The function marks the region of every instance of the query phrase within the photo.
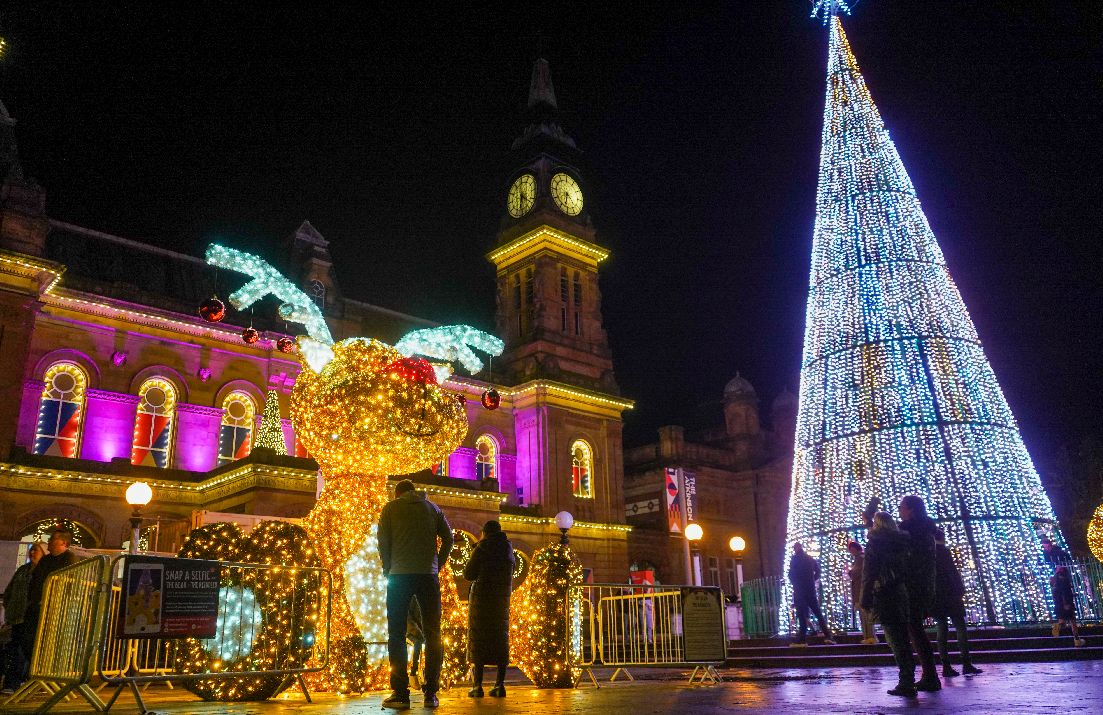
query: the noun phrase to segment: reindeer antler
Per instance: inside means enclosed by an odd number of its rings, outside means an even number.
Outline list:
[[[268,294],[272,294],[284,302],[279,309],[280,316],[285,320],[302,324],[312,338],[328,346],[334,342],[330,331],[319,308],[309,296],[297,287],[261,257],[212,243],[206,250],[205,257],[209,264],[246,274],[253,277],[251,281],[230,295],[229,300],[234,307],[239,310],[249,307]]]
[[[477,373],[482,367],[483,363],[469,346],[483,351],[492,356],[500,355],[504,349],[503,341],[494,336],[466,325],[451,325],[412,331],[399,340],[394,346],[398,351],[407,356],[417,354],[449,361],[459,361],[471,373]]]

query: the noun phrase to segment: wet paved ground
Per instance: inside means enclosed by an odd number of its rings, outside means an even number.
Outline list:
[[[674,673],[636,672],[642,680],[569,690],[539,690],[519,684],[510,688],[507,699],[469,699],[463,691],[442,692],[440,713],[521,714],[552,712],[604,715],[645,715],[653,713],[775,713],[779,712],[872,714],[879,713],[1103,713],[1103,661],[986,665],[984,674],[973,678],[958,677],[947,681],[942,691],[906,701],[884,694],[896,681],[891,669],[839,669],[819,671],[723,670],[727,682],[713,686],[687,685]],[[324,713],[381,715],[381,694],[345,699],[319,693],[310,705],[298,693],[270,703],[223,704],[198,702],[186,693],[155,686],[146,691],[147,705],[154,712],[176,715],[320,715]],[[111,713],[133,715],[138,712],[131,697],[124,693]],[[89,712],[88,705],[73,700],[54,712]],[[412,712],[426,712],[420,705],[420,694],[414,694]],[[1,712],[26,713],[34,708],[22,707]]]

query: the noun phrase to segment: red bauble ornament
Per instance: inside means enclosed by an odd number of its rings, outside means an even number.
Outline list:
[[[248,327],[243,331],[241,336],[243,341],[248,344],[253,344],[258,341],[260,336],[258,331],[252,327]]]
[[[278,339],[276,345],[278,350],[284,353],[293,353],[295,346],[295,340],[289,337],[285,336]]]
[[[500,394],[495,389],[491,388],[483,392],[481,399],[481,404],[488,410],[495,410],[500,406],[501,400]]]
[[[208,322],[219,322],[226,316],[226,308],[224,303],[216,297],[212,296],[200,304],[198,311],[199,315]]]

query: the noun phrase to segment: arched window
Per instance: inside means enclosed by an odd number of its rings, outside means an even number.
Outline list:
[[[582,440],[577,440],[571,445],[572,467],[572,489],[574,497],[587,498],[593,498],[592,464],[592,451],[588,443]]]
[[[496,464],[498,448],[496,441],[489,435],[485,434],[478,437],[476,441],[476,478],[480,480],[496,478],[497,476]]]
[[[252,398],[242,392],[234,391],[225,398],[223,405],[223,414],[219,439],[218,465],[221,466],[249,455],[252,447],[252,434],[255,424],[256,409]]]
[[[138,392],[140,400],[135,421],[132,448],[131,463],[135,465],[155,466],[161,468],[168,468],[171,452],[172,430],[177,399],[175,388],[166,380],[159,378],[152,378],[142,384]]]
[[[87,379],[85,372],[73,363],[61,362],[49,367],[44,376],[45,383],[40,402],[33,454],[74,458],[78,457]]]

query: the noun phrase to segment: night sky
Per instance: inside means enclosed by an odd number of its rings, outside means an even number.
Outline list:
[[[602,270],[604,316],[623,393],[639,402],[625,419],[629,444],[651,440],[658,425],[719,423],[721,388],[738,370],[755,384],[765,407],[783,387],[797,389],[823,108],[827,33],[801,0],[757,2],[634,4],[630,11],[560,3],[455,4],[446,16],[437,8],[327,9],[306,4],[287,11],[235,3],[16,3],[0,14],[0,30],[9,47],[0,78],[0,97],[15,118],[24,169],[46,187],[53,218],[197,255],[211,238],[270,252],[306,218],[330,241],[343,291],[351,297],[441,321],[493,327],[493,269],[485,259],[505,209],[510,143],[520,132],[532,60],[547,57],[565,123],[591,165],[587,203],[602,242],[614,252]],[[1043,465],[1059,446],[1103,431],[1098,418],[1103,386],[1099,341],[1103,310],[1103,132],[1100,128],[1101,14],[1095,3],[913,2],[866,0],[844,24],[868,84],[895,140],[1031,451]]]

